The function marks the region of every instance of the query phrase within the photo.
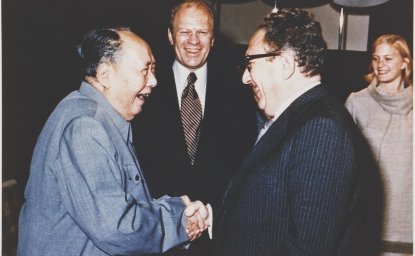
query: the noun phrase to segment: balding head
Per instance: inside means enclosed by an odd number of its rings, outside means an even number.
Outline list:
[[[110,104],[121,116],[127,120],[131,120],[136,115],[142,111],[142,106],[148,96],[151,92],[152,87],[156,86],[157,82],[155,78],[155,60],[150,47],[143,39],[131,31],[127,28],[108,28],[106,29],[97,29],[86,34],[79,48],[79,53],[83,61],[84,65],[85,80],[103,94]]]

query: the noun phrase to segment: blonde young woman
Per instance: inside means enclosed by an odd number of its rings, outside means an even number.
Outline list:
[[[371,72],[364,78],[370,83],[368,87],[349,96],[346,102],[346,106],[369,143],[381,174],[384,188],[385,200],[381,255],[412,255],[412,183],[413,163],[412,159],[413,106],[413,88],[411,78],[412,60],[409,48],[404,38],[398,35],[382,35],[374,41],[372,48],[372,59],[370,68]]]

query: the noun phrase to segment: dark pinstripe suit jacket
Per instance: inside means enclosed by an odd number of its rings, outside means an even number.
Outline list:
[[[371,255],[367,248],[372,247],[380,217],[372,214],[382,212],[374,207],[376,202],[371,197],[381,192],[372,190],[379,189],[377,177],[368,177],[376,174],[369,160],[367,148],[347,111],[326,90],[322,84],[310,90],[297,99],[274,123],[256,145],[232,180],[225,197],[221,216],[214,226],[215,255],[237,256],[250,255],[254,256],[279,255],[314,255],[318,256],[331,255]],[[368,231],[375,232],[370,234],[371,241],[362,240]],[[373,183],[369,186],[364,185],[369,179]]]

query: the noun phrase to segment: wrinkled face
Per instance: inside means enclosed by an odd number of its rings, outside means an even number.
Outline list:
[[[276,106],[278,102],[275,97],[278,93],[276,85],[280,84],[277,63],[277,57],[267,57],[263,58],[252,59],[247,65],[242,78],[243,83],[250,85],[252,89],[254,97],[257,103],[259,108],[263,111],[266,116],[270,117],[274,115],[277,108]],[[259,30],[254,34],[249,43],[246,55],[252,55],[268,53],[267,46],[263,41],[265,33],[263,30]]]
[[[155,60],[151,50],[147,43],[133,33],[127,32],[120,32],[123,43],[121,56],[116,59],[115,63],[109,65],[108,72],[108,87],[103,93],[109,102],[126,120],[132,120],[134,116],[141,112],[144,103],[146,99],[150,94],[152,89],[157,83],[155,76]]]
[[[193,6],[191,7],[183,7],[179,10],[177,12],[175,17],[173,31],[168,31],[169,42],[173,45],[177,61],[190,70],[193,71],[199,68],[205,64],[211,47],[214,41],[213,34],[213,22],[207,10]]]
[[[396,82],[399,83],[401,79],[402,74],[402,70],[406,68],[407,59],[402,58],[398,50],[391,45],[384,43],[386,44],[381,44],[377,46],[372,54],[372,60],[371,64],[374,72],[380,84],[388,84]]]

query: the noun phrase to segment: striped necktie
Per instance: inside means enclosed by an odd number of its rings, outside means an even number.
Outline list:
[[[188,155],[190,159],[191,164],[193,165],[195,161],[196,152],[200,134],[200,125],[202,118],[202,110],[201,103],[195,88],[194,84],[197,79],[195,73],[191,72],[187,79],[187,85],[184,90],[182,94],[181,103],[181,116],[182,124],[186,142]]]

